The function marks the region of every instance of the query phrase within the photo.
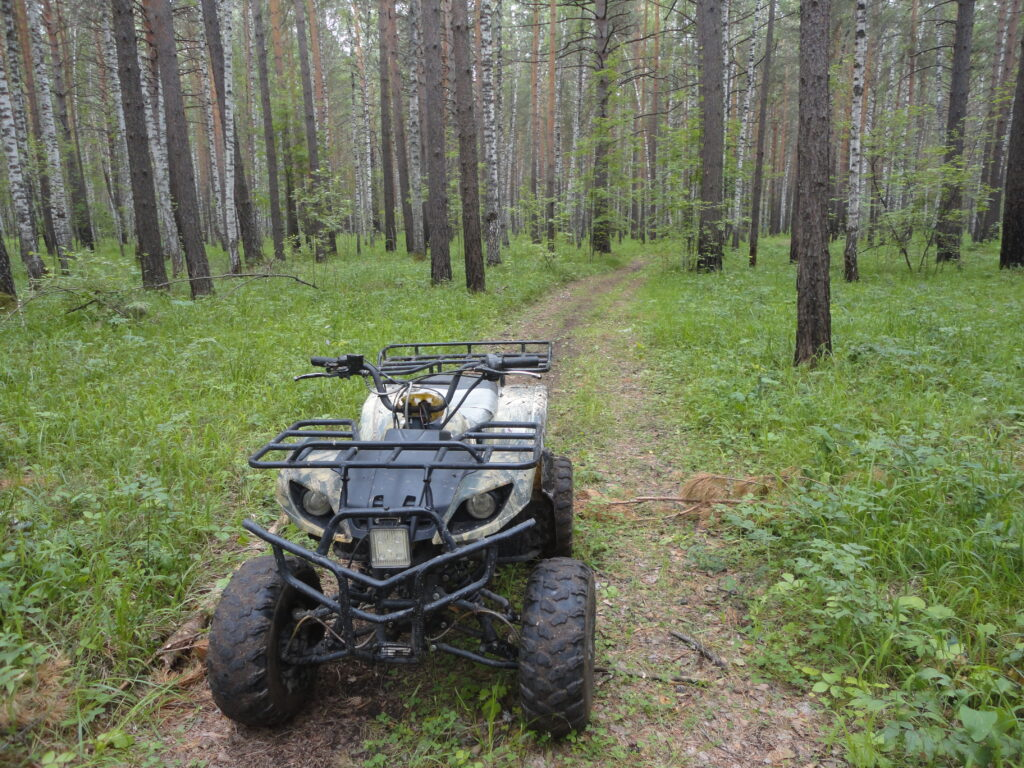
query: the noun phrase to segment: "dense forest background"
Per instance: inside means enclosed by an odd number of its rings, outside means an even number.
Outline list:
[[[449,241],[458,239],[472,291],[485,288],[483,261],[496,265],[510,237],[523,232],[552,249],[559,239],[607,253],[616,239],[678,238],[680,258],[702,268],[720,269],[723,242],[749,242],[749,263],[756,264],[758,234],[788,232],[801,221],[798,190],[800,7],[790,0],[703,0],[695,4],[616,0],[537,3],[436,0],[342,4],[328,0],[225,0],[89,3],[72,0],[4,0],[0,113],[6,162],[0,171],[0,220],[30,280],[74,269],[73,261],[109,238],[139,253],[143,284],[152,287],[187,274],[194,296],[214,291],[205,243],[225,252],[231,273],[263,261],[266,236],[278,261],[307,248],[318,261],[382,237],[387,247],[422,256],[429,241],[434,282],[451,279]],[[832,85],[827,100],[827,230],[832,239],[845,238],[845,277],[857,279],[857,254],[887,242],[914,270],[932,259],[957,260],[962,232],[979,242],[999,237],[1021,28],[1019,0],[941,2],[854,0],[824,5],[827,29],[815,44],[824,47]],[[4,276],[4,292],[14,294],[14,281]]]

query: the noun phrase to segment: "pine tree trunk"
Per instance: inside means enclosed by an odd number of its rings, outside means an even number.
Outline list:
[[[282,163],[285,181],[285,214],[286,236],[292,250],[298,250],[300,243],[300,239],[297,208],[294,191],[294,171],[292,154],[289,150],[293,146],[292,137],[291,103],[285,105],[284,128],[282,132]],[[289,82],[290,74],[286,75],[284,67],[283,11],[280,0],[268,0],[276,82],[282,88]]]
[[[1019,61],[1023,64],[1019,67],[1013,104],[1012,123],[1008,149],[1000,263],[1001,268],[1024,268],[1024,38],[1022,38]]]
[[[4,239],[4,233],[2,227],[2,223],[0,223],[0,308],[5,309],[17,304],[17,295],[9,256]]]
[[[24,161],[19,150],[14,111],[11,98],[11,90],[2,56],[0,56],[0,133],[7,162],[7,181],[13,205],[18,233],[20,256],[33,283],[41,279],[47,271],[42,259],[38,256],[35,234],[33,230],[30,204],[23,171]],[[10,292],[13,296],[13,282]]]
[[[856,21],[852,100],[849,144],[846,237],[844,249],[844,278],[849,282],[857,281],[859,277],[857,252],[860,222],[861,180],[862,155],[861,150],[861,128],[867,42],[867,0],[856,0]]]
[[[481,98],[483,109],[483,133],[486,185],[485,219],[487,264],[493,266],[501,263],[501,225],[499,215],[499,180],[496,103],[494,83],[494,48],[493,29],[495,10],[493,0],[481,0]]]
[[[405,126],[403,105],[403,91],[399,63],[399,47],[394,0],[384,0],[383,4],[385,12],[385,28],[387,41],[390,93],[394,148],[399,186],[399,194],[407,253],[415,253],[413,236],[414,224],[410,192],[409,167],[407,152],[408,147]]]
[[[722,42],[723,30],[721,0],[697,0],[697,24],[700,49],[700,86],[703,131],[701,147],[701,159],[702,169],[700,191],[701,204],[698,243],[697,270],[702,271],[721,271],[724,240],[722,201],[723,191],[724,113]]]
[[[159,227],[153,168],[151,163],[146,116],[147,111],[144,98],[137,46],[133,0],[111,0],[112,12],[112,31],[116,47],[118,80],[125,131],[136,235],[136,251],[140,262],[143,287],[151,289],[167,286],[167,276]]]
[[[797,235],[797,325],[794,364],[813,363],[822,356],[830,354],[832,349],[831,332],[828,237],[828,211],[830,108],[828,87],[829,65],[829,26],[830,0],[802,0],[801,5],[800,36],[800,78],[798,154],[797,168],[799,192],[800,224]]]
[[[768,19],[766,34],[766,44],[759,104],[758,132],[755,164],[751,194],[751,215],[749,245],[749,266],[755,267],[757,263],[758,242],[760,230],[761,207],[765,154],[765,147],[767,128],[767,112],[774,40],[775,0],[769,0]]]
[[[446,98],[444,89],[441,50],[441,37],[443,25],[440,0],[422,0],[424,69],[427,78],[426,87],[426,97],[427,103],[425,113],[429,195],[427,205],[427,226],[429,231],[431,258],[431,277],[434,284],[450,281],[452,277],[449,248],[448,205],[446,153],[444,117],[446,109]]]
[[[546,235],[548,251],[553,253],[555,249],[555,191],[556,187],[555,168],[556,76],[556,34],[558,21],[557,0],[549,0],[548,48],[548,70],[547,121],[545,141],[546,191]]]
[[[970,66],[975,0],[958,0],[953,59],[946,131],[946,151],[944,161],[946,168],[958,175],[965,142],[964,134],[970,79]],[[955,178],[944,185],[936,227],[937,262],[959,261],[960,257],[960,243],[964,220],[962,184]]]
[[[174,215],[184,248],[186,266],[193,298],[214,293],[213,284],[199,226],[199,211],[192,158],[182,95],[170,0],[144,0],[144,7],[152,30],[163,97],[167,139],[171,193],[174,203]]]
[[[485,290],[485,280],[480,225],[478,181],[477,123],[474,112],[474,101],[473,72],[470,57],[470,39],[467,0],[452,0],[453,58],[459,140],[460,194],[462,209],[463,241],[467,289],[472,292],[481,292]]]
[[[609,18],[608,0],[595,0],[594,7],[595,30],[594,43],[595,67],[597,71],[597,80],[595,90],[596,107],[593,128],[594,137],[593,196],[591,231],[591,248],[598,253],[611,253],[611,212],[609,202],[609,157],[611,149],[611,137],[608,123],[609,79],[607,68],[611,40]]]
[[[270,98],[266,40],[262,9],[262,0],[253,0],[253,19],[256,42],[256,53],[265,146],[272,236],[275,260],[283,261],[285,257],[284,244],[284,227],[280,206],[280,195],[278,178],[277,141],[273,123],[272,103]]]
[[[69,270],[68,261],[72,247],[72,236],[68,204],[65,190],[53,108],[50,97],[52,91],[42,41],[43,24],[38,0],[26,0],[26,9],[34,67],[35,85],[38,90],[36,101],[46,164],[46,174],[49,184],[56,249],[61,271],[66,274]]]
[[[309,173],[306,187],[313,193],[319,193],[321,186],[316,126],[316,116],[306,35],[305,12],[302,0],[295,0],[294,6],[301,81],[303,94],[304,118]],[[321,239],[322,228],[319,205],[307,206],[306,219],[307,235],[312,241],[316,261],[321,262],[327,257]]]

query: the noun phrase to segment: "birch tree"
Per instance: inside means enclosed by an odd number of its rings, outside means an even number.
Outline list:
[[[278,176],[277,141],[273,123],[273,116],[269,85],[266,38],[262,9],[262,0],[253,0],[253,19],[262,116],[268,179],[268,189],[271,223],[271,228],[275,260],[284,260],[284,227],[280,207],[280,196]]]
[[[9,191],[11,196],[17,225],[20,256],[27,270],[30,280],[34,282],[40,280],[48,271],[38,254],[28,194],[23,173],[23,159],[19,150],[14,114],[7,74],[2,55],[0,57],[0,133],[7,162]]]
[[[418,0],[410,0],[409,20],[411,44],[408,60],[408,68],[410,73],[408,89],[409,116],[408,121],[408,136],[410,187],[410,198],[412,222],[412,241],[411,254],[424,255],[426,249],[424,229],[424,203],[422,195],[422,113],[421,106],[424,102],[425,88],[422,72],[423,55],[420,28]]]
[[[759,5],[755,11],[752,32],[747,53],[746,78],[746,87],[740,112],[740,127],[737,145],[737,169],[733,192],[732,211],[733,232],[732,245],[738,249],[743,226],[742,203],[746,161],[749,142],[751,105],[754,91],[754,71],[756,55],[756,44],[757,34],[761,26],[761,15],[764,9]]]
[[[35,85],[38,90],[36,101],[44,151],[57,252],[61,271],[65,273],[69,271],[68,261],[73,244],[67,198],[65,190],[54,116],[50,95],[52,91],[42,43],[43,22],[38,0],[26,0],[32,57],[34,65]]]
[[[149,149],[150,144],[147,132],[146,112],[139,61],[132,0],[111,0],[113,38],[116,46],[118,82],[128,150],[127,154],[132,194],[136,239],[136,251],[140,261],[143,287],[150,288],[166,287],[167,279],[163,251],[157,217],[157,206],[153,171]]]
[[[501,263],[501,228],[499,216],[499,180],[496,103],[494,84],[494,63],[495,55],[493,33],[495,10],[494,0],[480,0],[481,6],[481,96],[483,108],[483,132],[486,185],[485,219],[487,264],[493,266]]]
[[[849,144],[846,238],[844,249],[844,278],[849,282],[857,281],[859,277],[857,252],[860,222],[861,180],[861,128],[865,72],[865,59],[867,48],[867,0],[856,0],[855,23],[855,44]]]
[[[305,133],[308,159],[308,169],[307,188],[313,192],[320,192],[322,185],[320,175],[316,125],[316,116],[304,18],[305,12],[302,0],[295,0],[296,32],[297,30],[299,62],[303,96]],[[315,260],[319,262],[324,260],[326,256],[321,238],[322,227],[318,210],[314,210],[311,216],[307,210],[307,233],[313,244]]]

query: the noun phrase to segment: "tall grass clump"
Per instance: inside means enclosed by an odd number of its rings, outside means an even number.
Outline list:
[[[664,417],[683,437],[669,449],[683,468],[790,477],[787,489],[772,502],[722,510],[728,531],[773,574],[754,606],[754,628],[766,667],[809,690],[841,712],[850,761],[859,766],[932,765],[1020,765],[1024,758],[1024,426],[1024,275],[999,270],[993,248],[969,252],[962,267],[920,275],[878,254],[863,258],[861,283],[847,284],[833,274],[833,356],[815,368],[792,368],[795,321],[794,273],[783,242],[770,240],[760,267],[752,271],[734,261],[721,275],[694,276],[666,263],[644,289],[639,307],[653,392],[664,392]]]
[[[459,270],[450,286],[431,287],[427,263],[366,247],[358,258],[348,242],[341,255],[322,265],[303,257],[273,267],[316,285],[316,289],[288,279],[220,280],[216,296],[193,303],[184,283],[165,293],[136,291],[137,269],[112,246],[75,260],[73,276],[52,278],[22,309],[0,321],[4,363],[0,371],[0,601],[0,734],[6,754],[39,757],[40,744],[63,744],[79,754],[97,749],[96,726],[106,726],[119,704],[131,705],[133,686],[176,621],[202,599],[203,586],[229,573],[243,541],[239,524],[244,516],[273,519],[272,474],[249,469],[245,457],[283,427],[300,417],[336,417],[355,413],[365,393],[357,384],[291,382],[292,375],[308,371],[310,354],[373,353],[390,342],[484,338],[498,333],[519,309],[559,283],[615,265],[569,249],[552,257],[539,247],[516,241],[506,252],[505,265],[487,271],[488,293],[468,296]]]

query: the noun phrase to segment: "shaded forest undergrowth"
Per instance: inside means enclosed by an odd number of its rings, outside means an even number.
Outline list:
[[[749,576],[725,586],[750,612],[742,623],[758,673],[815,696],[839,714],[832,737],[856,765],[978,763],[1013,765],[1022,755],[1024,474],[1020,275],[996,271],[994,254],[980,253],[958,270],[914,276],[893,260],[865,258],[860,285],[834,284],[835,357],[815,370],[791,368],[794,297],[784,241],[768,241],[758,271],[728,264],[725,274],[701,277],[679,269],[673,243],[623,246],[621,258],[649,254],[648,278],[623,310],[634,322],[577,351],[555,417],[557,447],[578,462],[578,488],[595,495],[582,503],[581,551],[600,571],[609,551],[632,545],[614,501],[646,489],[641,477],[624,486],[602,448],[620,440],[598,381],[634,374],[646,410],[660,419],[656,445],[634,434],[628,449],[654,453],[681,478],[700,471],[783,478],[782,486],[761,501],[721,506],[698,523],[714,542],[692,538],[693,520],[660,516],[666,548],[686,557],[667,566],[706,577],[738,569]],[[291,385],[309,353],[375,350],[400,339],[480,337],[507,326],[520,307],[557,283],[617,265],[567,253],[551,260],[540,249],[518,245],[504,266],[489,273],[490,294],[470,298],[458,287],[430,289],[421,266],[398,256],[286,267],[319,289],[282,279],[220,284],[217,298],[194,303],[179,296],[138,295],[114,308],[100,301],[76,312],[81,292],[128,282],[129,267],[113,255],[80,280],[74,295],[35,301],[1,327],[9,363],[0,374],[0,513],[6,536],[0,566],[5,742],[20,754],[109,763],[160,761],[157,733],[145,725],[174,689],[145,678],[154,653],[178,621],[204,599],[200,589],[231,570],[241,544],[240,517],[274,518],[270,478],[245,466],[245,453],[294,417],[353,413],[362,394],[354,388]],[[520,764],[530,739],[502,716],[510,697],[488,672],[457,706],[422,691],[436,733],[404,735],[400,726],[367,733],[367,747],[404,765],[426,765],[442,749],[451,765]],[[556,759],[585,764],[603,759],[606,732],[585,734]],[[618,333],[641,370],[621,372],[606,341]],[[658,714],[654,699],[629,703],[620,726],[629,729],[629,712]],[[605,602],[639,587],[613,581]],[[616,758],[624,764],[654,764],[628,750]]]

